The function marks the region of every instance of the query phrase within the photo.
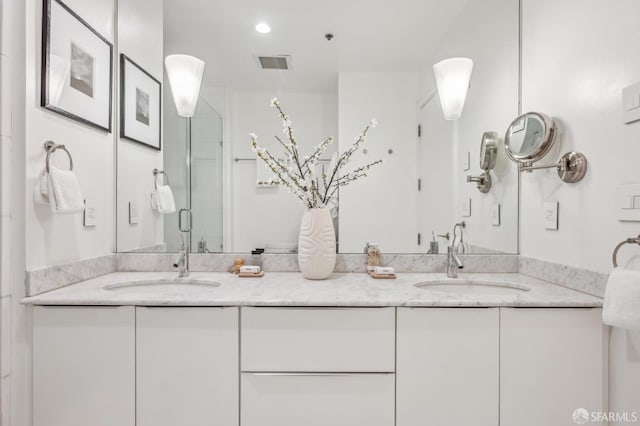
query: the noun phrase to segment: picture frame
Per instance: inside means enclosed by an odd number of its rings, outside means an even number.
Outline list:
[[[120,54],[120,137],[126,139],[140,143],[157,150],[161,151],[162,89],[162,83],[125,54]]]
[[[64,3],[59,0],[43,0],[42,39],[41,80],[41,107],[89,126],[112,132],[113,76],[113,45]]]

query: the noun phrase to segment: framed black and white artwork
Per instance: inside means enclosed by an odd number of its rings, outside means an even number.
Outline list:
[[[161,150],[161,82],[154,77],[125,55],[121,53],[120,60],[120,137],[144,144],[157,150]]]
[[[41,106],[79,122],[111,132],[112,126],[112,93],[113,45],[60,0],[43,0]]]

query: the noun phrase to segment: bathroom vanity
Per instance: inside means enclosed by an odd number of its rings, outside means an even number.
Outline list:
[[[24,300],[33,305],[33,338],[34,426],[111,425],[133,426],[194,425],[290,426],[307,425],[513,425],[570,424],[572,411],[579,406],[595,411],[606,408],[606,329],[601,322],[601,299],[517,274],[468,274],[456,281],[439,274],[401,274],[397,280],[374,280],[361,273],[337,274],[323,282],[306,281],[296,273],[270,273],[262,279],[240,279],[224,273],[196,273],[186,282],[176,280],[173,273],[113,273]]]

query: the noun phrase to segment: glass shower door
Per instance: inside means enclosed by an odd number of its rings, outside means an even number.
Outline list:
[[[192,212],[192,231],[184,236],[192,253],[205,250],[209,252],[221,252],[223,248],[222,195],[222,118],[202,97],[198,102],[195,116],[189,119],[178,116],[172,104],[166,105],[164,123],[164,169],[171,178],[177,210],[188,207]],[[164,233],[168,252],[177,252],[179,247],[178,213],[164,216]]]
[[[222,167],[223,122],[222,118],[213,107],[204,100],[200,98],[195,116],[191,120],[191,163],[190,196],[191,209],[193,214],[193,228],[191,234],[191,252],[197,252],[223,252],[223,206]]]

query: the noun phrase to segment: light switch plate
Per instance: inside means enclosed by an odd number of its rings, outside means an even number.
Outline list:
[[[135,201],[131,201],[130,203],[129,201],[129,223],[133,225],[138,223],[138,207],[136,202]]]
[[[559,202],[544,202],[544,212],[545,228],[549,230],[559,230],[558,221],[558,216]]]
[[[623,121],[626,124],[628,124],[638,120],[640,120],[640,82],[635,84],[627,87],[622,90],[622,99]]]
[[[470,152],[465,152],[467,153],[463,153],[462,158],[462,167],[463,171],[469,171],[470,169]]]
[[[461,213],[462,217],[470,217],[471,215],[471,198],[470,198],[463,200],[461,203]]]
[[[501,205],[499,204],[494,204],[492,208],[492,216],[491,214],[492,220],[492,224],[495,228],[501,225]]]
[[[619,221],[629,221],[640,222],[640,184],[626,184],[624,185],[619,185],[616,190],[617,204],[617,216]]]
[[[84,217],[83,226],[86,228],[91,228],[96,227],[97,223],[97,215],[95,201],[90,199],[85,199]]]

